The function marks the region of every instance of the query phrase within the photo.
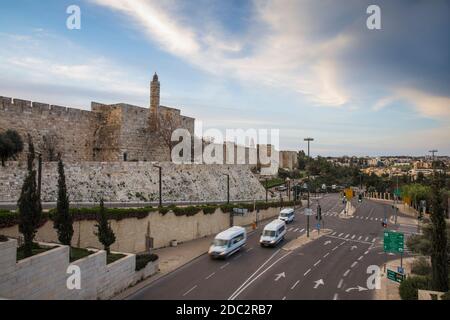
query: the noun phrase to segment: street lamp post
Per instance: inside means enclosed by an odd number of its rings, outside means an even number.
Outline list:
[[[229,174],[225,174],[223,175],[227,177],[227,203],[229,206],[230,202],[230,178]],[[231,228],[234,224],[233,217],[233,210],[230,210],[230,226]]]
[[[159,172],[159,207],[162,207],[162,167],[160,166],[154,165],[155,168],[158,168]]]
[[[310,206],[310,171],[308,168],[308,192],[307,207],[309,210]],[[314,139],[309,137],[307,138],[306,138],[303,140],[308,142],[308,158],[310,158],[310,142],[314,141]],[[307,237],[309,237],[309,215],[307,215]]]

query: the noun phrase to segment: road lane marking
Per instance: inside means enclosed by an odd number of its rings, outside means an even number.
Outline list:
[[[337,300],[338,299],[338,295],[336,292],[333,297],[333,300]]]
[[[341,288],[343,283],[343,279],[341,279],[337,287],[339,290]]]
[[[288,229],[289,232],[293,230],[295,228],[292,227]]]
[[[327,252],[329,253],[327,253],[322,257],[325,258],[331,253]]]
[[[330,235],[334,236],[337,232],[334,232]]]
[[[357,235],[352,235],[351,239],[353,240],[356,236]]]
[[[197,286],[196,284],[194,287],[193,287],[189,290],[182,295],[185,296],[195,289]]]
[[[357,261],[353,262],[353,264],[351,266],[352,269],[354,267],[359,263]]]
[[[300,230],[300,232],[304,232],[305,230],[305,228],[304,228]]]
[[[299,228],[297,228],[293,231],[296,232],[297,232]]]
[[[314,265],[314,267],[318,265],[321,261],[322,260],[318,260]]]
[[[291,251],[279,258],[259,274],[241,288],[236,291],[230,296],[229,300],[234,300],[247,288],[255,281],[265,273],[269,270],[276,264],[284,258],[289,255],[290,255]]]
[[[372,241],[373,244],[376,240],[376,239],[375,237]]]
[[[369,250],[365,251],[364,255],[366,255],[370,252],[368,251]]]
[[[344,237],[347,238],[351,235],[349,234],[348,234]]]
[[[219,268],[222,269],[223,269],[227,267],[230,263],[229,262],[224,265]]]
[[[311,273],[311,269],[308,269],[304,274],[305,277],[310,271]]]
[[[368,235],[365,239],[365,241],[368,241],[369,239]]]
[[[369,217],[366,217],[366,219],[367,221]]]
[[[291,287],[291,291],[292,290],[299,284],[300,280],[297,280],[293,286]]]
[[[249,248],[244,252],[248,252],[252,250],[254,248],[252,247],[250,248]]]
[[[282,299],[282,300],[286,300],[286,296],[285,295]]]
[[[369,245],[373,243],[369,242],[356,240],[346,239],[341,245],[349,241],[361,243],[365,244],[369,244]],[[341,238],[329,235],[324,235],[327,237],[339,239],[343,239]]]
[[[345,278],[347,276],[350,271],[350,269],[348,269],[343,275]]]
[[[341,233],[337,236],[340,237],[344,234],[342,233]]]
[[[361,240],[362,238],[362,236],[359,236],[358,240]]]
[[[237,256],[233,257],[233,260],[235,260],[242,256],[242,254],[238,254]]]
[[[215,272],[213,272],[213,273],[206,277],[205,279],[207,280],[213,276],[214,274],[215,276]]]
[[[338,246],[335,247],[331,250],[334,251],[339,248],[338,247]]]
[[[364,256],[360,256],[358,259],[359,262],[362,258],[363,259]]]

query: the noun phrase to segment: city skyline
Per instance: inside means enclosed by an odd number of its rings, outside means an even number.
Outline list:
[[[448,3],[436,1],[432,4],[420,1],[412,4],[407,1],[380,1],[382,30],[368,30],[366,25],[368,1],[347,1],[345,7],[333,2],[293,1],[200,1],[194,2],[116,1],[91,0],[87,1],[49,1],[42,3],[19,1],[5,3],[0,17],[0,40],[10,45],[0,48],[0,58],[7,63],[0,65],[2,95],[87,109],[92,101],[111,103],[121,102],[149,106],[148,87],[154,71],[158,72],[162,83],[161,104],[181,108],[183,113],[203,122],[204,128],[275,128],[280,129],[280,149],[305,150],[304,137],[311,136],[315,138],[310,151],[313,156],[362,156],[403,155],[426,156],[431,149],[439,149],[438,156],[449,155],[450,117],[450,76]],[[81,8],[81,30],[67,30],[66,25],[66,7],[74,4]],[[29,10],[17,10],[25,4]]]

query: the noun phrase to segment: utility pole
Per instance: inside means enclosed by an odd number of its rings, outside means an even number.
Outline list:
[[[162,207],[162,167],[160,166],[154,165],[155,168],[158,168],[159,172],[159,207]]]
[[[268,178],[265,178],[265,182],[266,196],[266,204],[268,201]]]
[[[398,197],[399,188],[398,175],[396,177],[396,192],[394,205],[395,213],[395,225],[397,224],[398,210],[397,203],[398,199],[399,195]]]
[[[308,210],[310,207],[310,171],[308,168],[308,191],[307,206]],[[314,139],[310,137],[306,138],[303,140],[308,142],[308,162],[310,159],[310,142],[314,141]],[[307,215],[307,237],[309,237],[309,215]]]
[[[227,203],[229,206],[230,202],[230,178],[229,174],[225,174],[223,175],[227,177]],[[234,216],[233,210],[230,210],[230,226],[231,228],[234,224],[233,214]]]

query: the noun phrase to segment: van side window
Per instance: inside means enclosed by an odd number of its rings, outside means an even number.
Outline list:
[[[279,229],[279,233],[281,233],[285,230],[285,226],[283,226]]]
[[[242,234],[240,235],[239,235],[234,238],[233,237],[232,244],[235,244],[243,240],[244,239],[244,235]]]

